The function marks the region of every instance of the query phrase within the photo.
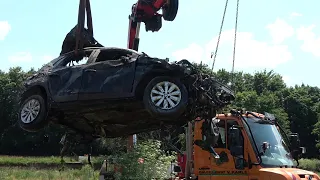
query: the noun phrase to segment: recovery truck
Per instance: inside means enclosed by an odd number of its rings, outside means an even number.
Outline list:
[[[230,113],[219,114],[212,120],[204,120],[198,119],[188,123],[186,130],[186,151],[181,154],[178,153],[177,164],[173,169],[173,175],[172,180],[192,179],[203,180],[272,180],[297,180],[301,179],[312,180],[319,180],[320,178],[316,173],[298,168],[299,164],[298,159],[301,154],[306,153],[306,149],[300,146],[300,141],[297,133],[291,133],[288,138],[286,133],[281,127],[274,116],[268,113],[262,114],[248,111],[244,112],[231,109]],[[100,179],[104,179],[104,174],[108,168],[105,161],[100,174]]]
[[[212,120],[195,120],[193,123],[189,122],[186,132],[186,151],[182,154],[178,154],[178,164],[174,167],[175,177],[171,179],[223,180],[272,180],[297,180],[301,179],[312,180],[320,179],[316,173],[304,170],[298,168],[299,164],[298,159],[301,154],[306,153],[306,149],[300,146],[300,141],[297,133],[291,133],[288,138],[286,134],[272,114],[262,114],[254,112],[246,112],[231,110],[230,113],[219,114]]]

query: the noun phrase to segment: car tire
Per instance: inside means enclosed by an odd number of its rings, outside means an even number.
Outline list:
[[[154,118],[166,120],[169,119],[171,120],[179,117],[186,109],[188,102],[188,92],[185,86],[179,79],[165,76],[159,76],[161,77],[156,77],[151,80],[147,85],[144,91],[143,100],[146,109]],[[167,92],[169,89],[171,93],[165,93],[166,86],[167,84]],[[158,86],[163,88],[160,90]],[[159,92],[163,90],[163,93]],[[158,94],[154,93],[157,92]]]
[[[178,12],[179,2],[179,0],[168,0],[168,4],[163,7],[162,9],[163,19],[167,21],[173,21],[175,19]]]
[[[21,128],[26,131],[31,132],[36,132],[42,129],[47,125],[48,121],[46,117],[47,115],[47,107],[45,102],[46,102],[42,95],[36,94],[37,95],[32,95],[25,99],[23,101],[20,107],[18,115],[18,122]],[[31,116],[32,113],[29,113],[32,111],[35,116]]]

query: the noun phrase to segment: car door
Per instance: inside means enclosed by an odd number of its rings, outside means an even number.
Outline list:
[[[101,99],[116,98],[129,97],[131,94],[135,68],[135,62],[125,62],[120,58],[121,54],[126,54],[123,52],[115,53],[116,50],[109,50],[103,49],[99,54],[94,62],[88,64],[84,67],[83,72],[83,76],[81,89],[79,95],[79,100],[92,100]],[[116,55],[110,56],[110,54],[118,54]]]
[[[87,57],[84,58],[76,63],[72,63],[74,59],[72,55],[70,54],[65,56],[64,56],[59,64],[59,65],[52,69],[52,70],[48,75],[48,80],[49,88],[52,98],[55,102],[67,102],[74,101],[78,100],[78,94],[81,87],[82,77],[83,72],[82,69],[82,64],[86,63]]]

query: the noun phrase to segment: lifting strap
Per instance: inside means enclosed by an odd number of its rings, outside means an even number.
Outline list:
[[[79,4],[78,17],[77,30],[76,35],[76,39],[75,54],[77,54],[79,49],[82,51],[83,45],[83,34],[85,18],[85,12],[86,10],[87,18],[87,25],[88,31],[91,36],[93,36],[93,32],[92,17],[90,4],[90,0],[80,0]]]

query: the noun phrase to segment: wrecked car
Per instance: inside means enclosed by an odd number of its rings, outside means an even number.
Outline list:
[[[147,54],[128,49],[103,47],[84,48],[83,59],[76,57],[72,51],[61,55],[45,65],[38,71],[27,79],[24,83],[24,90],[20,97],[19,124],[22,129],[31,132],[39,131],[50,123],[66,126],[76,132],[94,137],[115,137],[128,135],[146,131],[158,129],[161,123],[168,124],[183,124],[197,117],[214,117],[216,110],[230,104],[234,97],[233,92],[225,85],[218,82],[213,77],[202,75],[199,70],[187,60],[183,60],[176,62],[171,62],[167,59],[161,59],[148,56]]]

